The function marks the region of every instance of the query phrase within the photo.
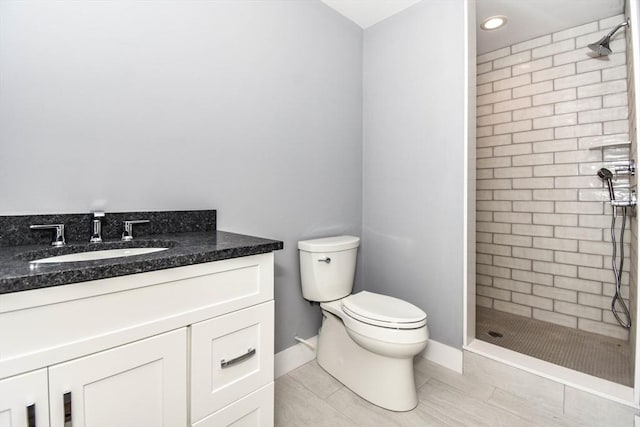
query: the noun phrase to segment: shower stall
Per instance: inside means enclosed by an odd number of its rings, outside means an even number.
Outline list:
[[[627,20],[628,12],[587,22],[477,55],[475,223],[476,233],[475,269],[476,339],[630,388],[634,387],[638,240],[635,202],[637,147],[631,34],[640,23]]]

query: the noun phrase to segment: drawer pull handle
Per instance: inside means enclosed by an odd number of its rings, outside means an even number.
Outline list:
[[[26,407],[27,417],[27,426],[30,427],[36,427],[36,415],[35,408],[36,410],[36,405],[35,403]]]
[[[64,415],[64,427],[72,427],[73,423],[72,418],[72,396],[71,392],[68,392],[63,395]]]
[[[249,348],[245,354],[239,356],[227,361],[228,360],[222,359],[220,363],[222,369],[226,368],[241,362],[250,358],[256,354],[256,349],[254,348]]]

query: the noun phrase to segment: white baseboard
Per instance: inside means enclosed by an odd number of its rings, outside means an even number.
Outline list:
[[[274,376],[277,378],[313,360],[316,358],[316,351],[301,343],[299,343],[276,354],[274,358]],[[315,347],[317,344],[317,335],[306,340]]]
[[[427,347],[420,355],[424,358],[459,373],[463,373],[463,350],[449,346],[433,340],[429,340]]]

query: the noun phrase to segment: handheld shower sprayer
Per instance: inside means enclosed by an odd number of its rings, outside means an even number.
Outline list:
[[[605,168],[600,168],[597,173],[598,177],[607,183],[610,199],[611,201],[615,201],[615,195],[613,189],[612,178],[613,180],[613,174],[609,169]]]
[[[627,329],[631,327],[631,319],[629,310],[621,295],[621,281],[624,262],[624,236],[626,220],[627,207],[635,206],[635,201],[632,194],[629,200],[616,201],[612,181],[614,175],[608,168],[602,168],[597,171],[598,178],[606,182],[612,207],[611,231],[612,253],[612,269],[616,286],[616,290],[611,302],[611,309],[612,313],[620,325]],[[620,258],[619,267],[617,264],[616,222],[618,206],[622,209],[622,221],[620,231]],[[630,162],[628,169],[629,174],[633,174],[635,170],[630,168],[634,165]],[[615,172],[619,171],[616,167]]]

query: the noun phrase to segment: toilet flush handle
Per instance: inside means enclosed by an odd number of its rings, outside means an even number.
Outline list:
[[[328,264],[331,262],[331,258],[330,257],[326,257],[324,258],[316,260],[319,262],[324,262]]]

